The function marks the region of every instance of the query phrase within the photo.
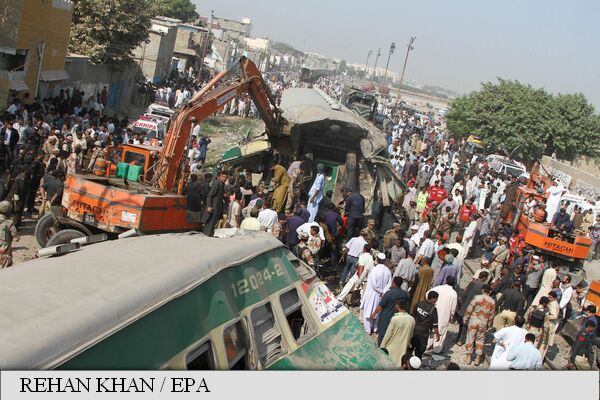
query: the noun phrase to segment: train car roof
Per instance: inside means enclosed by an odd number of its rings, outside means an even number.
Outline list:
[[[354,112],[340,104],[320,90],[308,88],[290,88],[283,91],[280,108],[282,109],[284,118],[290,123],[286,128],[289,133],[294,125],[312,124],[325,121],[332,122],[336,121],[345,125],[358,132],[362,132],[363,137],[360,141],[362,156],[369,159],[379,153],[387,147],[385,136],[378,128],[364,119]]]
[[[319,91],[309,88],[290,88],[283,91],[280,106],[286,119],[290,122],[296,124],[304,124],[325,119],[336,120],[349,124],[353,124],[362,129],[368,131],[363,119],[357,116],[344,106],[339,105],[339,109],[332,108],[334,103],[329,103]]]
[[[152,235],[99,243],[84,247],[79,251],[59,257],[32,260],[23,264],[0,271],[0,369],[45,369],[55,367],[81,350],[94,344],[151,311],[196,287],[220,271],[283,245],[271,235],[263,232],[245,232],[242,238],[209,238],[199,234],[170,234]]]

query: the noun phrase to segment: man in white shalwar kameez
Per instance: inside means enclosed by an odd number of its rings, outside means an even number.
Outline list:
[[[505,327],[494,333],[494,339],[495,345],[492,357],[491,355],[489,370],[509,370],[511,362],[507,361],[507,355],[510,349],[517,345],[524,343],[525,337],[528,332],[523,326],[526,320],[521,316],[517,316],[515,319],[515,325]]]
[[[439,296],[436,306],[438,317],[438,322],[439,340],[433,340],[433,352],[438,354],[442,352],[444,344],[447,334],[450,321],[456,311],[457,303],[457,293],[453,288],[456,282],[453,276],[449,276],[446,280],[446,283],[432,288],[427,294],[431,291],[437,292]]]
[[[559,265],[554,264],[552,268],[548,268],[544,271],[541,282],[540,287],[533,301],[532,300],[532,305],[538,305],[540,300],[542,296],[548,296],[548,294],[552,289],[552,283],[557,277],[559,269]]]
[[[477,209],[480,211],[484,209],[486,200],[489,190],[487,186],[484,186],[484,187],[480,189],[479,200]]]
[[[477,221],[475,215],[472,215],[470,224],[468,225],[463,234],[461,245],[465,252],[465,256],[468,255],[473,243],[474,238],[477,225]]]
[[[552,223],[555,214],[559,209],[562,196],[567,190],[555,180],[552,185],[552,186],[547,189],[546,192],[548,195],[546,202],[547,222]]]
[[[377,258],[378,264],[372,269],[368,276],[366,288],[361,300],[360,309],[364,318],[364,325],[366,332],[370,334],[376,331],[377,325],[377,318],[371,319],[370,317],[379,304],[383,294],[390,289],[392,281],[392,275],[388,267],[384,263],[386,256],[382,253],[378,253]]]
[[[370,246],[366,244],[363,252],[358,259],[357,264],[357,271],[348,281],[342,290],[337,297],[338,301],[342,302],[350,292],[358,289],[368,276],[370,272],[374,266],[374,262],[370,252]],[[362,270],[360,276],[358,273],[359,270]],[[360,293],[364,292],[364,287],[362,292]]]

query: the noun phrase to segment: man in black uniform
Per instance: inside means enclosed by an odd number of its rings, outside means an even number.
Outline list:
[[[204,223],[203,233],[208,236],[213,236],[215,227],[219,221],[223,216],[224,194],[224,184],[227,178],[228,174],[226,171],[221,171],[213,183],[206,199],[206,205],[202,219],[202,223]]]
[[[415,320],[415,325],[411,342],[411,346],[413,347],[415,356],[421,359],[427,347],[428,339],[432,330],[437,340],[439,340],[437,308],[434,308],[440,294],[434,291],[430,291],[427,296],[426,300],[423,300],[417,303],[415,310],[412,315]]]

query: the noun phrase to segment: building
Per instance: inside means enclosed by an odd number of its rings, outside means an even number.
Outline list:
[[[42,98],[52,94],[54,86],[70,79],[64,68],[73,10],[73,3],[69,0],[2,0],[2,22],[0,26],[0,107],[5,108],[10,94],[15,94],[25,102],[31,102],[36,95]]]
[[[271,42],[268,38],[244,38],[244,50],[245,50],[244,54],[254,62],[257,66],[260,71],[264,73],[269,69],[269,61],[270,57],[269,54]]]
[[[179,24],[178,26],[174,52],[174,58],[177,62],[177,69],[182,72],[187,71],[191,66],[194,70],[198,70],[200,65],[200,59],[207,55],[211,50],[208,29],[206,28],[188,24]]]
[[[148,41],[143,43],[133,51],[134,58],[142,71],[145,78],[155,84],[161,83],[170,73],[177,65],[173,66],[173,59],[177,35],[178,27],[181,22],[180,20],[166,17],[156,17],[151,19],[151,24]]]
[[[250,38],[252,23],[250,18],[242,18],[242,20],[233,20],[221,17],[217,17],[213,15],[211,18],[207,17],[198,17],[204,23],[212,22],[211,28],[219,30],[227,37],[224,39],[232,39],[240,41],[249,36]],[[218,38],[222,40],[222,37]]]

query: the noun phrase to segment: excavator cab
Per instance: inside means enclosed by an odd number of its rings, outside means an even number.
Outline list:
[[[127,144],[123,146],[123,152],[122,161],[131,165],[137,165],[142,167],[142,175],[143,179],[149,179],[152,175],[152,171],[159,154],[161,147],[152,145],[141,145]]]

